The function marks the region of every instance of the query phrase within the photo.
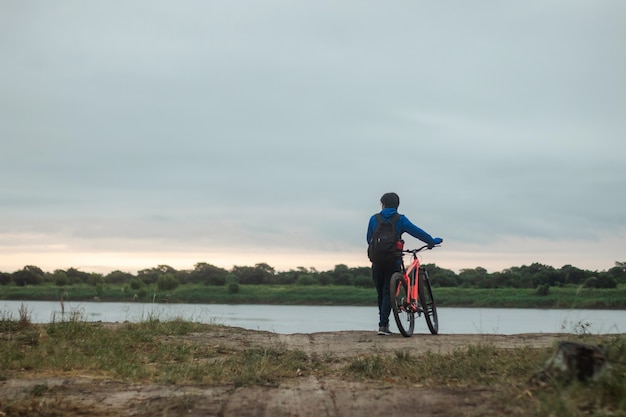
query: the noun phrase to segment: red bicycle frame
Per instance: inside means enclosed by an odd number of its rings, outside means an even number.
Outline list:
[[[419,284],[418,275],[421,264],[419,259],[417,255],[417,250],[405,250],[402,252],[412,253],[413,259],[411,263],[408,268],[405,268],[404,261],[402,258],[402,267],[404,278],[406,282],[407,286],[407,294],[409,299],[407,301],[410,309],[414,312],[418,312],[417,299],[418,301],[418,288]]]

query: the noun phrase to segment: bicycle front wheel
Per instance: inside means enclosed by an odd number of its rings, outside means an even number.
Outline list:
[[[392,275],[390,285],[391,304],[396,324],[402,335],[409,338],[413,333],[414,329],[414,312],[410,307],[408,301],[408,290],[406,281],[402,273],[397,272]]]
[[[425,319],[430,332],[434,335],[438,334],[439,327],[438,324],[438,319],[436,305],[433,296],[428,274],[426,269],[420,269],[419,280],[418,294],[421,306],[424,313]]]

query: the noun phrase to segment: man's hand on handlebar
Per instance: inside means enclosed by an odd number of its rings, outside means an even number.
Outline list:
[[[437,237],[433,239],[433,243],[428,245],[428,248],[431,249],[437,245],[441,244],[444,241],[442,240],[444,239]]]

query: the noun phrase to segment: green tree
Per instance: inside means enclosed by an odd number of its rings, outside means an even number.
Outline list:
[[[607,274],[611,277],[618,283],[626,283],[626,262],[617,262],[616,260],[614,267],[610,268],[607,272]]]
[[[267,284],[271,282],[273,277],[273,269],[266,264],[257,264],[253,267],[245,266],[234,266],[231,271],[232,274],[237,277],[238,282],[241,284],[256,285],[263,284]]]
[[[585,288],[598,288],[598,279],[595,275],[594,277],[587,278],[582,284],[582,287]]]
[[[306,286],[309,285],[313,285],[317,284],[317,279],[311,274],[303,274],[298,277],[298,279],[297,284]]]
[[[521,275],[522,284],[524,288],[535,288],[539,285],[546,283],[550,285],[555,285],[556,282],[559,275],[554,268],[548,265],[544,265],[539,263],[533,263],[529,266],[524,265],[519,268],[519,271]]]
[[[564,284],[579,284],[583,282],[587,278],[588,274],[587,272],[578,268],[568,264],[560,268],[561,279]]]
[[[547,284],[551,286],[555,286],[560,279],[561,273],[551,266],[538,263],[532,263],[529,268],[529,272],[532,276],[531,283],[532,281],[532,287],[536,287],[543,284]]]
[[[500,282],[502,287],[522,288],[523,284],[520,272],[519,272],[518,268],[511,268],[503,270],[499,275],[497,279]]]
[[[104,278],[102,274],[96,273],[90,273],[89,276],[85,282],[86,283],[92,286],[103,285],[104,283]]]
[[[454,287],[459,286],[461,281],[455,272],[451,270],[438,267],[436,264],[426,264],[424,265],[428,272],[431,282],[433,286],[448,287]]]
[[[480,266],[473,269],[462,269],[459,274],[459,279],[462,285],[468,287],[478,287],[489,288],[491,283],[488,280],[488,273],[486,269]]]
[[[88,283],[91,277],[91,274],[86,272],[80,271],[78,269],[74,268],[69,268],[66,272],[66,274],[70,282],[70,285],[82,283]]]
[[[64,286],[69,285],[70,281],[65,271],[63,270],[55,270],[53,274],[52,275],[52,279],[56,286]]]
[[[171,291],[177,288],[180,284],[177,278],[172,274],[163,274],[158,278],[157,283],[157,288],[161,291]]]
[[[145,269],[138,271],[137,276],[144,284],[149,285],[156,283],[159,277],[164,274],[171,274],[176,275],[177,271],[169,265],[158,265],[157,267]]]
[[[206,263],[201,262],[196,264],[194,270],[190,273],[189,277],[190,283],[202,283],[206,285],[213,285],[220,286],[225,284],[227,276],[229,275],[228,271],[222,268]]]
[[[297,270],[290,269],[289,271],[281,272],[276,273],[273,278],[273,283],[280,285],[288,285],[295,284],[297,281],[299,276],[308,273],[306,272],[300,272],[299,269],[305,269],[299,266]]]
[[[12,275],[8,273],[0,272],[0,285],[8,285],[12,283],[13,282]]]
[[[362,275],[357,275],[352,278],[352,285],[357,287],[366,288],[373,288],[375,287],[374,282],[371,276],[372,275],[366,275],[360,274]]]
[[[131,289],[135,290],[135,291],[145,287],[145,284],[139,279],[135,277],[133,277],[132,279],[131,277],[129,284]]]
[[[274,275],[276,273],[275,269],[266,263],[257,263],[255,266],[255,268],[259,269],[263,271],[264,271],[270,275]]]
[[[371,278],[371,266],[369,267],[355,267],[349,268],[349,272],[354,276],[370,276]]]
[[[597,288],[601,288],[612,289],[617,287],[617,281],[612,277],[607,274],[599,274],[598,277]]]
[[[321,285],[330,285],[333,281],[332,275],[330,272],[327,271],[318,273],[318,283]]]
[[[335,265],[334,270],[330,274],[332,279],[331,283],[335,285],[352,285],[352,274],[349,268],[344,264]]]
[[[28,265],[22,269],[17,271],[12,274],[12,278],[16,285],[20,286],[33,285],[38,285],[42,282],[44,277],[44,273],[41,269],[37,267],[32,265]]]
[[[127,284],[131,282],[131,280],[136,277],[130,273],[121,271],[119,270],[115,270],[103,277],[106,284]]]

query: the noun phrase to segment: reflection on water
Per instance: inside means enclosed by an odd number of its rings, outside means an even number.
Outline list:
[[[44,323],[69,319],[73,315],[88,321],[119,322],[137,322],[157,319],[164,320],[179,318],[196,322],[221,324],[249,329],[269,331],[285,334],[353,330],[375,330],[378,326],[377,307],[331,306],[224,305],[125,303],[65,302],[63,310],[58,302],[22,301],[0,301],[0,318],[8,317],[16,319],[22,302],[27,308],[33,322]],[[545,333],[626,333],[626,310],[586,310],[528,309],[454,308],[438,308],[440,333],[459,334],[496,334]],[[420,317],[416,322],[416,333],[428,333],[425,321]],[[396,327],[391,315],[392,330]]]

